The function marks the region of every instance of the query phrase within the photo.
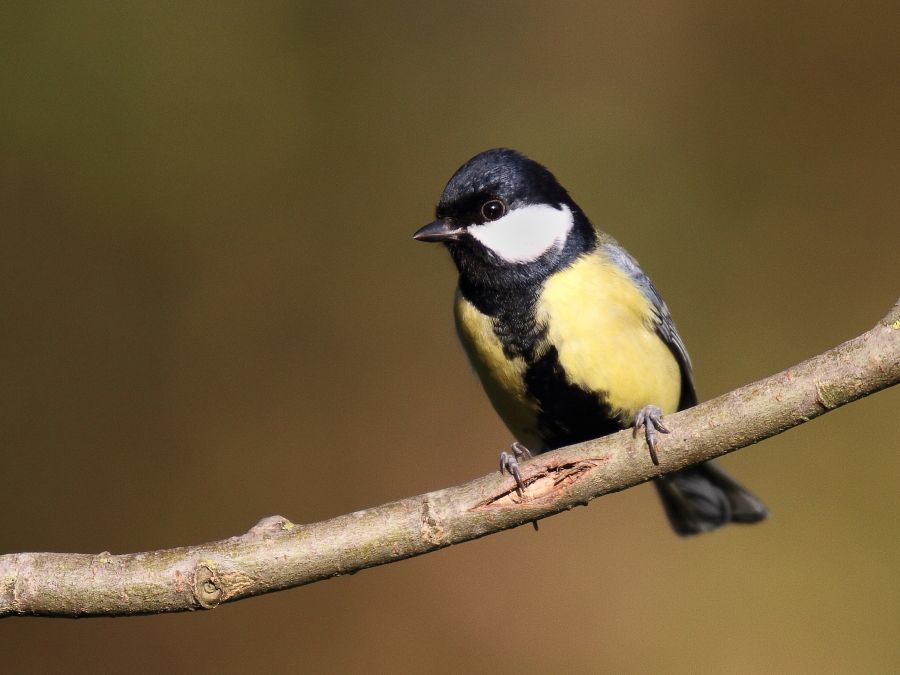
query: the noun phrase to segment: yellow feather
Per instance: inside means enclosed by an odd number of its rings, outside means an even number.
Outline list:
[[[677,411],[681,387],[681,379],[677,361],[667,346],[654,331],[652,305],[624,272],[598,250],[575,262],[571,267],[549,276],[538,302],[537,321],[546,327],[548,340],[557,347],[560,362],[571,382],[589,391],[605,392],[608,404],[625,424],[630,424],[638,410],[648,404],[659,406],[665,414]]]
[[[520,357],[510,359],[503,352],[502,345],[494,332],[492,319],[479,311],[457,291],[455,302],[455,314],[457,329],[462,343],[473,366],[478,374],[487,395],[501,418],[517,439],[530,448],[540,448],[542,444],[537,433],[537,421],[538,409],[536,403],[528,396],[524,382],[526,362]]]

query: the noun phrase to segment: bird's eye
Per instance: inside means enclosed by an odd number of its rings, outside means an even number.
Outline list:
[[[493,221],[503,217],[506,213],[507,208],[505,202],[495,199],[484,203],[481,208],[481,214],[486,220]]]

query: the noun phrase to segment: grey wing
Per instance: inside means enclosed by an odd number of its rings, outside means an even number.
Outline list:
[[[610,260],[628,274],[652,305],[654,310],[656,332],[670,349],[677,360],[682,378],[682,388],[679,406],[679,410],[696,405],[697,399],[693,381],[692,364],[685,346],[677,330],[668,308],[651,280],[643,271],[635,259],[615,241],[610,239],[601,245]]]

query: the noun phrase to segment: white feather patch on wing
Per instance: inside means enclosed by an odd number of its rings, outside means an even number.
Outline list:
[[[521,263],[534,261],[547,251],[554,247],[561,247],[573,225],[572,211],[564,204],[558,208],[548,205],[540,204],[527,206],[513,210],[503,217],[480,225],[470,226],[467,231],[486,247],[508,262]]]

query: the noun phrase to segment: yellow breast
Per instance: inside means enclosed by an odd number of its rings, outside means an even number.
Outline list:
[[[460,338],[470,360],[477,373],[490,400],[500,417],[518,440],[531,448],[539,448],[541,444],[537,429],[538,406],[528,395],[524,381],[527,365],[522,357],[509,358],[505,355],[500,341],[495,334],[492,319],[479,311],[457,291],[455,302],[455,319]]]
[[[570,267],[551,276],[545,284],[537,305],[537,321],[547,329],[547,340],[557,348],[561,365],[572,383],[590,391],[605,392],[608,404],[626,424],[630,424],[639,408],[649,404],[658,405],[665,414],[677,411],[681,387],[681,378],[676,358],[654,330],[651,303],[620,268],[604,257],[600,250],[578,260]]]

